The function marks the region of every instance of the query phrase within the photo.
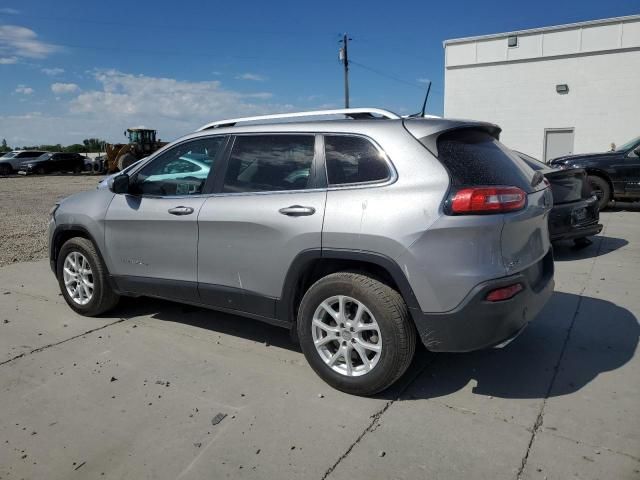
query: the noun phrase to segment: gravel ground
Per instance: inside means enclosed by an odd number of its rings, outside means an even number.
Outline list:
[[[87,175],[75,176],[60,176],[0,177],[0,267],[11,263],[28,261],[47,257],[47,239],[46,235],[49,211],[56,201],[74,193],[94,188],[100,177]]]

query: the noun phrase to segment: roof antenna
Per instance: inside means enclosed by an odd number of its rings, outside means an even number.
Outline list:
[[[424,117],[426,112],[426,107],[428,99],[430,92],[432,82],[429,80],[427,91],[425,96],[424,100],[420,114],[420,117]]]
[[[410,115],[409,114],[409,118],[420,118],[425,116],[427,103],[430,92],[432,82],[429,79],[427,89],[421,111],[417,113]]]

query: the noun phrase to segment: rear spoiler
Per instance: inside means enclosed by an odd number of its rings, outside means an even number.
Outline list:
[[[471,129],[484,131],[498,140],[502,129],[496,125],[491,123],[468,120],[460,120],[438,119],[429,118],[425,119],[417,118],[408,118],[403,120],[404,128],[424,145],[434,156],[438,156],[437,142],[440,135],[453,131],[463,129]]]

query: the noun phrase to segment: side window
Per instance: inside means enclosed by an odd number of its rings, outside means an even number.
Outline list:
[[[133,193],[145,195],[170,196],[196,195],[202,193],[207,178],[216,161],[224,147],[227,137],[223,136],[202,138],[186,142],[169,149],[154,159],[138,172],[133,183]]]
[[[388,166],[380,151],[367,139],[355,136],[325,135],[325,155],[329,185],[363,183],[384,180],[389,178],[390,174]]]
[[[279,191],[306,189],[309,184],[314,154],[315,137],[311,135],[249,135],[236,137],[225,177],[223,192],[232,192]]]

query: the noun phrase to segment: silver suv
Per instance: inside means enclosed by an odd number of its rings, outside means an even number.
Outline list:
[[[121,295],[159,297],[234,313],[293,330],[310,365],[327,383],[345,392],[368,395],[386,389],[404,373],[414,356],[417,336],[430,351],[464,352],[499,345],[514,337],[536,316],[553,291],[553,261],[546,224],[552,197],[545,181],[498,141],[500,129],[491,123],[402,117],[380,109],[350,109],[235,119],[211,123],[169,145],[119,175],[108,178],[97,190],[70,196],[53,209],[49,232],[50,260],[64,297],[72,309],[84,315],[99,315],[113,308]],[[340,119],[321,119],[325,115],[342,115]]]

